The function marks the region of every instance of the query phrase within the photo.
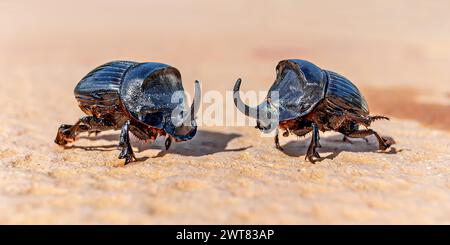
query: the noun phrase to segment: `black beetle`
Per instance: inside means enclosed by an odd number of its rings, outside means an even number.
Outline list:
[[[140,63],[129,61],[112,61],[96,68],[86,75],[77,85],[74,90],[75,96],[82,111],[88,115],[82,118],[73,125],[64,124],[59,127],[55,141],[58,145],[64,145],[75,140],[76,136],[80,133],[85,132],[98,134],[100,131],[121,129],[119,146],[123,149],[118,157],[125,160],[125,165],[136,159],[129,140],[129,130],[138,138],[142,140],[154,140],[159,136],[167,136],[165,143],[166,150],[170,147],[172,140],[183,141],[193,138],[197,130],[197,126],[194,118],[199,108],[201,94],[199,81],[195,81],[195,95],[190,109],[186,108],[184,90],[182,84],[180,72],[175,68],[166,64],[150,62]]]
[[[241,78],[236,81],[234,88],[234,103],[241,112],[257,119],[256,129],[265,130],[276,130],[275,139],[275,144],[278,149],[283,150],[279,144],[278,129],[284,130],[283,136],[288,136],[290,132],[299,136],[303,136],[312,131],[312,138],[305,159],[314,162],[316,158],[321,158],[315,148],[321,147],[319,141],[319,130],[324,131],[332,130],[343,134],[345,141],[346,137],[363,138],[370,135],[375,135],[378,141],[380,150],[385,150],[395,143],[392,139],[380,136],[376,131],[367,128],[374,121],[380,119],[390,120],[383,116],[370,116],[368,105],[364,98],[356,86],[346,78],[334,72],[322,69],[310,62],[303,60],[292,59],[280,61],[276,68],[277,77],[270,89],[266,99],[256,109],[245,105],[241,99],[239,93]],[[271,95],[276,92],[278,99],[274,100]],[[364,125],[367,129],[359,129],[360,125]]]

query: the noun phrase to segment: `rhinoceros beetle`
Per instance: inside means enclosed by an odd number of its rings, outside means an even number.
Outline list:
[[[159,136],[167,136],[165,143],[166,151],[173,141],[185,141],[193,138],[197,130],[195,119],[200,103],[201,92],[199,82],[195,81],[195,95],[190,109],[186,107],[184,90],[182,84],[180,72],[175,68],[166,64],[149,62],[145,63],[140,63],[129,61],[113,61],[100,66],[88,73],[75,87],[74,93],[81,109],[87,116],[81,118],[73,125],[64,124],[59,127],[55,141],[56,144],[63,145],[75,141],[76,136],[80,133],[85,132],[97,134],[101,131],[121,129],[119,146],[122,150],[118,158],[125,159],[125,165],[136,159],[129,140],[129,131],[139,139],[153,141]]]
[[[357,138],[364,138],[372,134],[377,138],[380,150],[385,150],[395,143],[391,138],[383,137],[373,130],[368,128],[373,121],[380,119],[390,119],[383,116],[370,116],[368,104],[356,86],[345,77],[334,72],[322,69],[308,61],[296,59],[279,61],[276,70],[276,79],[271,87],[265,100],[255,108],[244,104],[239,94],[241,79],[237,80],[234,87],[234,103],[239,110],[248,116],[255,118],[257,123],[256,128],[265,131],[275,130],[275,144],[278,149],[283,150],[279,143],[278,131],[282,130],[285,137],[292,133],[299,136],[304,136],[312,131],[312,138],[304,159],[313,162],[321,157],[315,148],[321,147],[319,140],[319,130],[323,131],[334,130],[344,135],[344,141],[346,137]],[[278,97],[275,101],[271,95],[275,93]],[[360,125],[365,126],[367,129],[359,129]]]

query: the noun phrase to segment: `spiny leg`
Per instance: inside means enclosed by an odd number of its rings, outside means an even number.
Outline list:
[[[343,113],[338,116],[333,118],[330,123],[332,128],[338,131],[348,132],[348,131],[352,132],[358,130],[358,124],[362,125],[366,127],[370,126],[371,122],[375,121],[376,120],[389,120],[389,118],[382,116],[365,116],[365,117],[348,113]],[[342,140],[343,142],[347,142],[351,144],[354,143],[349,139],[348,139],[346,134],[344,132],[344,136]],[[366,137],[360,137],[362,138],[367,142],[365,143],[369,143],[368,139],[364,138]]]
[[[113,129],[115,125],[109,121],[101,118],[97,118],[93,116],[87,116],[80,119],[73,125],[62,124],[58,129],[56,138],[55,139],[55,143],[59,145],[66,145],[67,143],[75,141],[76,136],[81,133],[85,132],[98,131],[103,131]]]
[[[319,134],[318,128],[316,124],[314,123],[312,123],[312,129],[313,133],[311,138],[311,142],[308,148],[305,158],[305,160],[309,160],[310,162],[314,163],[314,157],[319,158],[320,158],[320,156],[316,149],[318,147],[320,148],[321,146],[319,142],[320,139]]]
[[[342,141],[345,142],[350,143],[348,144],[353,144],[353,142],[345,135],[343,135],[343,137]],[[361,138],[368,144],[369,143],[368,139],[364,137],[365,138]]]
[[[379,115],[373,116],[364,116],[366,117],[359,116],[352,114],[346,113],[345,115],[344,113],[344,118],[348,120],[353,121],[366,127],[369,127],[371,123],[377,120],[391,120],[387,117]]]
[[[378,141],[380,150],[385,150],[395,143],[392,139],[390,139],[380,136],[378,133],[371,129],[360,130],[354,129],[356,130],[352,130],[349,132],[344,132],[344,135],[349,137],[356,138],[363,138],[368,142],[368,141],[365,137],[369,136],[370,135],[375,135]],[[361,117],[350,114],[346,114],[345,117],[353,121],[366,127],[370,126],[370,125],[373,121],[380,120],[389,120],[389,118],[381,115],[371,116]]]
[[[130,121],[127,121],[122,127],[121,131],[120,136],[119,146],[123,148],[119,156],[119,159],[125,159],[125,165],[137,159],[135,158],[130,142],[129,135],[129,131]]]
[[[385,150],[395,143],[394,140],[380,136],[377,132],[371,129],[366,129],[364,130],[359,130],[351,132],[346,133],[345,135],[352,138],[363,138],[374,134],[378,141],[380,150]]]

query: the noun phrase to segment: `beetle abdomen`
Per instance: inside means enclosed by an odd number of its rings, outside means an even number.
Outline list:
[[[79,102],[79,106],[86,114],[104,118],[107,117],[118,120],[124,115],[121,115],[120,110],[117,110],[120,103],[119,93],[122,79],[127,69],[136,64],[136,62],[124,61],[112,61],[96,68],[87,74],[76,86],[74,92],[76,98]]]
[[[327,103],[327,109],[329,113],[346,111],[354,114],[360,116],[367,116],[369,112],[368,104],[362,95],[359,90],[353,83],[343,76],[331,71],[325,71],[328,77],[328,85],[325,97],[326,98],[325,103]]]

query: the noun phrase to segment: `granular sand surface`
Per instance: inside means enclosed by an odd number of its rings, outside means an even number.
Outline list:
[[[449,132],[450,78],[447,73],[450,62],[449,1],[379,1],[375,2],[345,1],[240,1],[232,4],[228,1],[131,1],[124,6],[120,1],[96,1],[71,3],[60,1],[0,1],[0,192],[0,223],[5,224],[250,224],[330,224],[450,223],[450,136]],[[392,121],[377,121],[372,125],[375,130],[396,140],[397,144],[387,152],[378,152],[375,138],[369,137],[369,143],[355,139],[350,143],[342,142],[342,136],[332,132],[321,134],[321,161],[311,165],[303,159],[311,138],[281,138],[285,153],[275,149],[272,138],[264,137],[253,127],[218,126],[206,120],[192,141],[174,144],[168,152],[163,151],[163,138],[151,145],[131,139],[139,161],[125,166],[117,157],[118,132],[106,132],[94,137],[83,135],[66,150],[52,143],[60,123],[74,123],[82,114],[73,95],[73,89],[79,79],[96,66],[111,60],[157,61],[171,64],[181,71],[185,89],[192,94],[194,79],[200,79],[204,92],[215,90],[220,95],[231,89],[238,76],[243,78],[242,91],[267,90],[273,81],[277,62],[287,58],[309,59],[323,68],[337,71],[354,81],[363,91],[373,114],[386,114]]]

